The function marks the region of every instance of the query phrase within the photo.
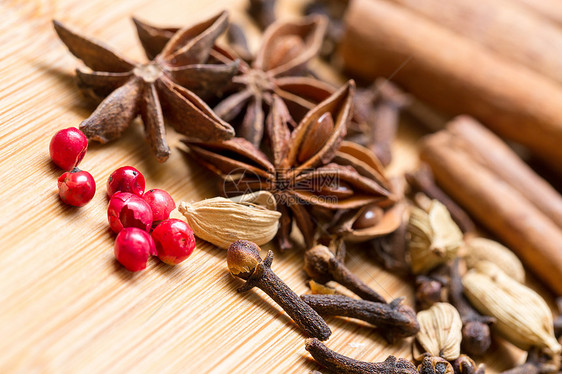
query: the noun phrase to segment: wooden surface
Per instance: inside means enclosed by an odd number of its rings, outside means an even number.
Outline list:
[[[98,189],[93,201],[83,208],[63,206],[57,195],[56,179],[62,172],[51,163],[48,154],[49,138],[59,129],[78,125],[92,110],[82,99],[73,81],[72,73],[77,63],[56,36],[50,22],[56,18],[125,52],[131,58],[143,58],[130,17],[134,15],[156,24],[186,25],[210,15],[224,7],[232,10],[234,19],[246,22],[239,11],[245,2],[223,0],[211,2],[178,0],[152,1],[5,0],[0,2],[0,160],[0,238],[0,372],[42,373],[97,372],[270,373],[307,372],[317,368],[304,348],[304,336],[278,307],[258,289],[241,295],[236,292],[240,282],[230,276],[226,267],[225,252],[199,240],[193,255],[181,265],[172,267],[151,259],[147,270],[132,275],[115,262],[113,254],[114,235],[110,233],[106,219],[105,183],[109,174],[118,166],[133,165],[145,174],[148,188],[161,188],[170,192],[177,202],[215,196],[215,178],[189,160],[176,148],[179,137],[170,130],[168,137],[173,153],[168,162],[161,166],[150,155],[143,139],[140,123],[136,122],[120,140],[104,146],[92,144],[81,166],[95,177]],[[328,322],[333,331],[328,346],[344,354],[363,360],[381,360],[390,354],[411,358],[409,341],[390,346],[367,326],[341,319],[329,318]],[[400,279],[380,269],[359,249],[350,252],[349,267],[389,299],[405,295],[407,303],[412,304],[412,288]],[[276,255],[272,269],[298,293],[306,292],[301,250]],[[396,159],[390,170],[394,172],[414,167],[417,159],[413,143],[420,134],[405,126],[395,146]],[[494,370],[509,367],[522,360],[522,353],[496,341],[491,353],[485,360]],[[282,3],[287,14],[295,11],[298,0]]]

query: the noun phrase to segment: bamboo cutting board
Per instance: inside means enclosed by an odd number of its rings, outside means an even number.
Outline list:
[[[113,258],[113,240],[106,219],[105,183],[110,173],[119,166],[132,165],[145,174],[148,188],[161,188],[169,191],[176,201],[201,199],[216,195],[215,178],[183,155],[177,148],[179,137],[170,130],[168,137],[173,153],[168,162],[160,166],[150,155],[144,141],[140,123],[135,123],[120,140],[104,146],[92,143],[81,167],[94,175],[98,188],[93,201],[83,208],[66,207],[58,199],[56,181],[61,172],[49,160],[48,147],[51,136],[59,129],[78,125],[92,110],[81,98],[71,76],[77,63],[55,35],[50,21],[55,18],[126,53],[130,58],[143,59],[130,17],[134,15],[151,23],[162,25],[187,25],[227,8],[237,22],[248,23],[241,11],[245,1],[133,0],[116,1],[42,0],[3,0],[0,4],[0,187],[0,373],[138,372],[227,373],[269,373],[308,372],[317,368],[304,348],[304,337],[281,309],[258,289],[241,295],[235,291],[240,282],[230,276],[226,267],[225,252],[199,240],[193,255],[181,265],[172,267],[151,259],[147,269],[139,274],[128,273]],[[333,331],[328,346],[344,354],[363,360],[382,360],[391,354],[410,358],[410,340],[390,346],[365,325],[331,317],[328,322]],[[351,251],[348,266],[389,299],[405,295],[410,306],[413,300],[411,287],[398,278],[380,269],[362,251]],[[306,292],[301,250],[276,255],[273,266],[277,274],[300,294]],[[420,134],[407,126],[402,128],[395,149],[394,173],[416,165],[414,141]],[[485,359],[490,368],[501,370],[520,362],[525,355],[501,342],[495,342],[492,351]],[[283,15],[296,12],[299,1],[282,1]]]

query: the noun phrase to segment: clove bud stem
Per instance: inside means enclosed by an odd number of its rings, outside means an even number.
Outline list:
[[[466,355],[462,354],[454,361],[453,366],[455,374],[485,374],[485,365],[481,364],[477,366],[473,360]]]
[[[389,373],[396,374],[419,374],[415,367],[410,361],[403,359],[398,359],[394,356],[390,356],[384,361],[379,363],[375,363],[360,361],[350,358],[335,352],[326,347],[322,342],[317,339],[306,339],[305,348],[319,364],[335,372],[342,374],[385,374]]]
[[[337,259],[331,251],[325,245],[316,245],[305,253],[304,263],[304,268],[308,275],[314,280],[320,283],[325,283],[331,280],[338,282],[363,299],[381,303],[386,303],[385,299],[379,294],[364,283],[354,274],[349,270],[341,260]]]
[[[238,292],[245,292],[257,286],[275,301],[278,305],[282,307],[285,311],[308,336],[324,340],[328,339],[331,334],[331,330],[319,314],[299,298],[299,296],[293,291],[272,271],[271,266],[273,259],[273,252],[269,251],[267,256],[263,262],[259,254],[260,248],[255,243],[243,240],[239,240],[231,244],[227,252],[227,261],[230,272],[234,275],[247,281],[244,285],[238,289]]]
[[[301,299],[321,315],[341,316],[359,319],[378,327],[381,333],[388,341],[393,342],[399,339],[415,335],[420,329],[414,310],[408,306],[401,304],[403,298],[399,298],[388,304],[362,300],[358,300],[342,295],[314,294],[301,295]]]
[[[391,145],[396,135],[399,122],[399,115],[402,109],[411,103],[410,97],[389,81],[385,79],[377,79],[373,85],[375,96],[373,103],[373,113],[372,118],[369,122],[371,133],[370,145],[371,150],[375,153],[383,165],[387,166],[392,160]]]
[[[495,322],[495,318],[481,315],[471,306],[464,296],[464,289],[459,271],[459,258],[456,258],[452,264],[450,270],[449,295],[451,304],[457,309],[463,322],[462,336],[463,334],[462,345],[466,352],[473,356],[481,355],[487,351],[491,343],[491,335],[489,325]]]

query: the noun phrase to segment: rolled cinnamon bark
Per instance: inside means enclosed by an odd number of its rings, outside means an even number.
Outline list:
[[[556,23],[562,24],[562,3],[558,0],[512,0],[525,6],[529,9],[549,20]]]
[[[467,116],[459,116],[447,125],[447,130],[451,135],[451,146],[457,149],[461,149],[470,154],[473,160],[486,168],[520,193],[558,226],[562,230],[562,197],[556,190],[519,158],[517,154],[495,135],[473,119]]]
[[[413,11],[479,44],[489,50],[509,60],[520,64],[559,83],[562,83],[562,60],[559,53],[562,49],[562,29],[535,13],[529,11],[526,7],[511,0],[489,0],[485,2],[470,0],[455,0],[451,1],[435,0],[386,0]],[[539,4],[542,0],[532,0]],[[562,5],[557,6],[562,10]]]
[[[472,41],[453,32],[403,7],[381,0],[355,0],[350,3],[346,17],[347,31],[342,42],[341,51],[348,69],[368,78],[379,76],[391,77],[416,96],[439,109],[452,114],[468,113],[473,115],[499,134],[524,144],[551,164],[560,168],[558,160],[562,158],[562,90],[559,86],[527,68],[503,58]]]
[[[528,268],[557,294],[562,296],[562,231],[532,203],[493,171],[474,159],[479,156],[469,148],[456,146],[455,136],[445,129],[422,140],[420,158],[430,165],[439,184],[458,202],[487,228],[496,235],[521,257]]]

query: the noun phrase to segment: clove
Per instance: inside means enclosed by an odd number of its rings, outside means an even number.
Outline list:
[[[331,234],[327,233],[322,235],[318,238],[317,243],[324,245],[329,248],[336,258],[344,264],[347,253],[347,248],[345,240],[340,236],[336,234]]]
[[[386,340],[391,342],[414,335],[419,331],[419,325],[416,318],[416,314],[412,308],[401,303],[403,298],[394,299],[391,303],[382,303],[363,300],[358,300],[342,295],[314,294],[301,295],[301,299],[305,302],[321,315],[342,316],[363,320],[377,327]]]
[[[389,373],[396,374],[418,374],[418,372],[413,364],[409,361],[405,359],[398,359],[393,356],[389,356],[384,362],[375,363],[360,361],[347,357],[331,350],[317,339],[306,339],[305,348],[319,364],[331,370],[340,374],[385,374]]]
[[[328,339],[331,334],[331,330],[321,316],[298,297],[298,295],[293,291],[272,271],[271,266],[273,259],[273,252],[269,251],[267,256],[263,261],[259,255],[260,247],[252,242],[244,240],[238,240],[230,245],[227,252],[227,262],[229,270],[232,274],[247,281],[244,285],[238,289],[238,292],[245,292],[257,286],[275,301],[278,305],[282,307],[285,311],[307,335],[323,340]]]
[[[429,355],[431,354],[426,354],[423,359],[421,364],[417,367],[419,374],[454,374],[453,366],[446,360],[440,357],[434,356]]]
[[[375,98],[373,102],[373,110],[370,122],[371,138],[369,143],[369,147],[377,156],[383,165],[386,166],[392,161],[391,145],[396,135],[399,122],[399,117],[401,110],[409,104],[410,100],[409,96],[388,80],[384,79],[377,79],[373,85],[373,89],[375,93]]]
[[[275,8],[276,0],[250,0],[249,5],[247,12],[254,20],[260,29],[264,30],[270,25],[276,21]]]
[[[485,374],[485,365],[481,364],[477,366],[475,362],[467,355],[462,354],[453,362],[453,367],[455,374]]]
[[[416,192],[422,192],[430,198],[435,199],[439,201],[446,206],[451,215],[452,218],[457,224],[463,233],[474,232],[475,226],[473,222],[466,212],[458,205],[442,190],[435,183],[432,172],[429,166],[423,163],[415,172],[410,173],[406,173],[406,179],[411,189]]]
[[[342,263],[346,262],[345,261],[346,256],[347,252],[347,248],[346,244],[344,240],[340,238],[341,239],[336,239],[334,244],[336,249],[335,250],[335,255],[336,259]]]
[[[446,296],[446,291],[445,282],[437,277],[435,277],[424,275],[417,275],[415,281],[416,288],[415,293],[415,298],[420,310],[427,309],[437,302],[443,302],[447,301]]]
[[[240,25],[235,23],[231,23],[227,31],[227,39],[230,46],[238,56],[247,62],[252,61],[253,57],[249,49],[247,40],[246,35],[244,31]]]
[[[464,289],[459,270],[459,258],[456,258],[451,265],[450,271],[449,292],[449,298],[451,303],[458,311],[463,322],[462,335],[463,333],[462,346],[466,352],[473,356],[481,355],[487,351],[491,343],[491,335],[489,325],[495,322],[495,318],[481,315],[473,308],[463,295]]]
[[[349,289],[363,299],[381,303],[386,303],[385,299],[379,294],[363,282],[345,266],[345,264],[340,260],[324,245],[317,245],[305,252],[304,261],[304,269],[310,278],[320,283],[325,283],[332,280],[337,282]]]
[[[391,145],[396,135],[399,121],[399,115],[402,109],[410,103],[410,97],[391,82],[385,79],[377,79],[370,87],[362,89],[358,89],[354,98],[355,114],[359,121],[367,124],[366,132],[362,136],[366,136],[365,145],[373,151],[383,166],[387,166],[392,161]]]

